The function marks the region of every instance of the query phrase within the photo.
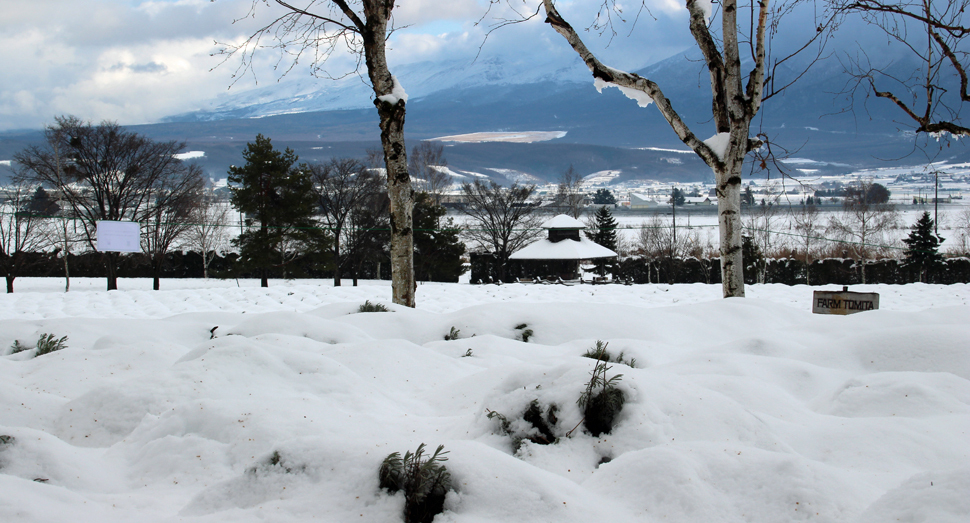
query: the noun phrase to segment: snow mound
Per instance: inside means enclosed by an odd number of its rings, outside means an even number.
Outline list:
[[[0,355],[0,521],[314,521],[400,522],[405,499],[378,489],[377,467],[388,454],[444,444],[454,487],[436,521],[610,522],[675,521],[963,522],[969,510],[970,468],[966,467],[966,435],[970,430],[970,368],[964,345],[970,337],[970,286],[867,286],[884,294],[883,309],[846,317],[812,315],[809,287],[750,286],[747,299],[720,300],[720,286],[580,286],[424,284],[418,287],[418,310],[390,305],[390,287],[382,282],[339,288],[316,282],[273,282],[270,290],[215,281],[173,284],[174,291],[91,291],[17,293],[0,298],[0,347],[47,332],[68,336],[66,349],[36,358]],[[599,340],[625,359],[608,370],[626,399],[611,432],[595,437],[583,429],[577,400],[597,362],[583,355]],[[538,431],[522,414],[535,402],[544,411],[555,441],[515,443],[489,411],[501,412],[523,434]],[[386,304],[391,312],[356,313],[364,299]]]

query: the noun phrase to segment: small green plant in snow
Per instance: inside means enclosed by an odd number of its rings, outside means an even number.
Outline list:
[[[622,351],[615,359],[607,349],[608,343],[600,340],[597,340],[594,348],[588,350],[583,356],[589,358],[601,361],[623,364],[633,368],[635,367],[636,359],[632,358],[628,361],[625,360],[625,355]]]
[[[527,343],[534,333],[532,329],[529,329],[527,324],[523,323],[516,326],[515,329],[521,332],[516,336],[519,340]]]
[[[48,354],[66,348],[67,335],[57,339],[54,334],[42,333],[34,347],[30,347],[21,343],[16,339],[12,345],[10,354],[14,354],[28,350],[32,348],[36,348],[36,352],[35,357]]]
[[[383,304],[377,303],[372,303],[368,300],[358,308],[358,313],[375,312],[388,312],[388,309]]]
[[[597,437],[602,434],[611,432],[615,418],[619,413],[625,401],[625,397],[622,391],[615,385],[623,378],[621,373],[607,379],[607,373],[612,367],[608,365],[606,361],[598,360],[591,374],[591,378],[577,401],[577,405],[584,411],[584,423],[587,429],[592,435]]]
[[[439,446],[431,456],[424,455],[425,446],[422,442],[414,453],[407,451],[403,457],[397,452],[388,455],[383,461],[379,470],[379,487],[392,493],[403,491],[405,496],[404,523],[431,523],[435,516],[443,511],[444,500],[448,491],[452,489],[450,474],[442,463],[447,460],[443,446]]]
[[[60,338],[55,338],[54,334],[45,334],[47,333],[41,335],[37,343],[37,356],[43,355],[66,348],[67,335]]]

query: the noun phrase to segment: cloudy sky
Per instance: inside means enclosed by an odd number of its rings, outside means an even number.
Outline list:
[[[0,84],[0,130],[38,128],[50,122],[55,115],[70,114],[94,121],[109,119],[124,124],[148,123],[169,115],[196,110],[215,97],[247,89],[277,82],[281,72],[272,68],[278,56],[271,49],[257,54],[255,73],[232,82],[238,61],[220,65],[219,43],[239,42],[278,11],[259,0],[254,15],[246,17],[254,3],[248,0],[3,0],[0,21],[0,66],[4,79]],[[390,44],[390,66],[422,61],[475,60],[484,41],[482,56],[555,59],[582,65],[560,37],[539,19],[501,29],[485,41],[485,34],[498,17],[510,15],[507,4],[494,10],[479,24],[488,7],[488,0],[401,0],[394,19],[397,26],[408,26],[395,34]],[[636,11],[623,14],[631,20],[619,24],[620,35],[608,46],[608,39],[589,34],[590,46],[601,49],[619,68],[638,68],[678,52],[687,47],[686,9],[675,0],[649,0],[652,16],[642,13],[635,29],[631,23]],[[560,9],[579,26],[593,20],[592,1],[562,1]],[[352,67],[351,57],[340,53],[331,60],[328,71],[340,75]],[[302,64],[288,74],[295,77],[309,75],[309,69]],[[527,0],[523,9],[535,9],[536,0]]]

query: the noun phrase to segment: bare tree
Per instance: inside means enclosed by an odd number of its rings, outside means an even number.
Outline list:
[[[419,145],[413,146],[409,160],[409,170],[413,179],[417,181],[417,190],[427,192],[432,198],[436,205],[440,205],[442,196],[452,182],[452,177],[445,169],[448,165],[444,153],[443,145],[438,142],[422,141]]]
[[[306,58],[313,73],[333,78],[323,68],[333,53],[346,50],[357,56],[356,68],[340,76],[358,73],[363,64],[373,90],[375,105],[380,119],[381,138],[390,206],[392,297],[394,303],[414,307],[416,284],[413,269],[413,233],[412,216],[414,201],[408,168],[407,153],[403,132],[405,119],[407,94],[388,68],[385,51],[386,41],[393,30],[392,13],[396,3],[392,0],[308,0],[305,7],[297,7],[283,0],[253,0],[251,13],[253,17],[259,4],[274,4],[284,10],[240,44],[227,46],[222,51],[227,60],[234,56],[240,57],[239,72],[251,71],[255,53],[261,49],[272,48],[280,52],[280,62],[289,61],[286,71],[292,70],[302,58]],[[271,44],[262,43],[264,39],[272,40]]]
[[[950,249],[951,253],[962,256],[970,256],[970,208],[964,208],[957,216],[955,221],[954,228],[958,232]]]
[[[387,192],[374,190],[359,202],[354,212],[350,214],[345,226],[345,256],[353,281],[353,285],[357,287],[359,274],[363,272],[366,264],[373,264],[375,279],[381,279],[383,261],[389,258],[388,250],[390,233],[389,200]],[[383,178],[379,172],[371,169],[370,174],[377,178],[377,185],[383,185]]]
[[[659,282],[660,274],[660,265],[664,265],[668,278],[668,282],[672,282],[673,272],[669,270],[673,259],[684,257],[693,250],[697,242],[696,234],[692,231],[681,231],[679,235],[673,222],[668,222],[659,215],[655,214],[650,220],[642,222],[636,238],[636,252],[646,258],[648,262],[660,262],[656,268],[657,274],[656,282]],[[648,264],[648,281],[651,280],[650,268]]]
[[[754,243],[765,257],[770,257],[776,249],[774,229],[776,222],[777,209],[776,204],[778,197],[769,191],[759,205],[744,206],[744,227]],[[763,257],[758,265],[757,282],[762,284],[766,282],[767,265]]]
[[[58,205],[59,226],[47,227],[47,233],[54,246],[54,252],[60,255],[61,261],[64,266],[64,292],[71,292],[71,276],[70,257],[72,248],[79,240],[79,235],[77,229],[77,223],[73,218],[71,210],[65,206]],[[50,172],[54,182],[52,187],[60,187],[65,184],[64,167],[65,159],[60,146],[65,143],[64,131],[61,126],[49,125],[44,128],[44,140],[48,152],[46,168]],[[19,179],[32,179],[30,170],[22,168],[18,174]]]
[[[535,185],[521,186],[514,182],[509,188],[503,187],[492,181],[475,180],[471,183],[466,182],[462,186],[464,201],[463,211],[471,219],[466,226],[465,234],[468,239],[489,250],[496,256],[499,266],[499,277],[504,281],[506,274],[506,267],[509,256],[540,236],[543,232],[539,227],[542,218],[533,212],[535,208],[529,201],[535,191]]]
[[[189,167],[175,156],[184,149],[184,143],[170,142],[156,142],[124,129],[114,122],[103,122],[96,126],[69,116],[56,118],[55,129],[46,135],[47,141],[42,146],[30,146],[14,155],[14,159],[34,181],[55,189],[83,227],[84,239],[92,249],[97,249],[96,232],[98,220],[142,222],[154,208],[159,198],[166,200],[165,192],[159,192],[161,187],[183,178],[188,179],[198,175],[197,171]],[[108,291],[117,289],[117,252],[104,252],[103,256],[106,268]]]
[[[354,159],[334,159],[324,164],[315,164],[308,166],[324,224],[333,238],[330,249],[334,260],[334,286],[340,286],[343,267],[347,264],[343,249],[348,243],[348,239],[344,234],[345,227],[354,214],[361,211],[372,198],[373,194],[380,191],[383,180],[366,167],[361,161]]]
[[[962,19],[970,5],[970,0],[949,0],[933,2],[929,0],[834,0],[833,5],[842,13],[859,15],[869,26],[881,29],[891,40],[899,44],[893,48],[916,57],[919,63],[918,70],[900,75],[893,74],[888,64],[873,64],[862,48],[856,57],[846,56],[846,67],[853,80],[849,88],[850,93],[861,88],[868,95],[886,99],[895,105],[912,122],[916,133],[948,133],[954,135],[970,135],[970,129],[962,121],[960,112],[962,103],[970,101],[970,90],[967,73],[967,49],[963,41],[970,33],[970,23]],[[893,60],[898,59],[898,53],[893,53]]]
[[[184,170],[170,170],[160,176],[150,189],[153,194],[142,217],[141,238],[142,249],[149,258],[153,280],[153,290],[159,290],[161,273],[164,267],[166,255],[178,239],[186,235],[192,229],[202,194],[203,184],[201,169],[193,165]]]
[[[865,264],[878,252],[883,248],[882,242],[884,233],[896,227],[898,223],[898,216],[894,205],[886,203],[874,203],[866,196],[871,193],[872,182],[862,182],[858,190],[848,192],[843,204],[843,211],[830,219],[829,229],[846,243],[846,252],[860,265],[861,283],[866,284]]]
[[[70,291],[70,282],[69,257],[75,243],[79,241],[77,226],[69,206],[58,204],[59,227],[49,226],[45,228],[50,241],[55,246],[55,253],[59,254],[62,260],[65,278],[65,293]],[[64,156],[62,145],[66,143],[63,129],[58,125],[49,125],[44,128],[45,141],[45,154],[42,168],[49,172],[49,177],[54,181],[49,187],[58,188],[67,183],[64,171],[65,163],[68,159]],[[19,167],[16,175],[17,183],[37,181],[36,175],[28,168],[18,163]],[[57,190],[58,198],[64,198]]]
[[[680,140],[689,147],[714,171],[718,204],[723,297],[744,296],[740,208],[742,164],[748,153],[759,150],[764,142],[750,136],[750,127],[763,102],[797,79],[783,79],[779,73],[790,56],[768,63],[768,43],[771,35],[778,31],[778,19],[793,8],[792,0],[770,9],[768,0],[744,4],[734,0],[722,0],[718,13],[713,13],[710,0],[687,0],[686,5],[689,12],[689,29],[704,58],[710,77],[714,134],[707,140],[700,140],[675,110],[656,81],[610,67],[600,61],[581,39],[579,34],[558,11],[554,0],[542,0],[546,23],[562,35],[591,71],[597,88],[616,87],[643,107],[653,102]],[[602,30],[611,30],[611,14],[620,16],[621,6],[614,0],[604,0],[593,27]],[[811,44],[824,42],[828,33],[824,30],[830,19],[824,19],[818,25],[819,29],[799,51],[810,48]],[[742,69],[742,51],[751,58],[748,70]],[[720,18],[720,27],[713,22]]]
[[[77,221],[69,208],[61,208],[56,219],[57,224],[52,224],[46,229],[49,236],[50,242],[54,247],[55,254],[60,257],[64,271],[65,285],[65,292],[70,292],[70,258],[76,245],[84,242],[82,233],[78,230]]]
[[[577,219],[582,214],[583,208],[582,204],[585,197],[581,191],[583,180],[581,176],[576,172],[571,164],[560,176],[557,190],[556,203],[563,213]]]
[[[14,293],[14,279],[31,263],[31,255],[47,247],[47,236],[42,229],[49,223],[48,216],[31,208],[32,197],[35,193],[35,186],[20,180],[0,191],[0,251],[0,269],[3,273],[6,281],[6,293]]]
[[[193,247],[198,249],[202,257],[204,278],[209,279],[208,268],[217,255],[219,250],[227,246],[230,234],[230,209],[228,202],[220,200],[211,189],[207,189],[200,197],[193,219],[193,223],[189,231],[189,242]]]
[[[803,204],[799,210],[793,213],[791,218],[794,224],[795,229],[799,236],[799,244],[803,249],[803,254],[805,259],[806,275],[806,284],[811,286],[810,273],[810,269],[813,262],[817,243],[821,240],[820,236],[825,228],[822,225],[820,213],[818,207],[813,201]]]

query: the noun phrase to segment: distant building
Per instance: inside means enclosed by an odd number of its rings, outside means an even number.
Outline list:
[[[557,276],[564,280],[579,278],[580,261],[616,257],[617,253],[590,240],[581,232],[587,227],[584,223],[569,216],[561,214],[543,223],[541,227],[547,230],[547,238],[537,240],[512,254],[509,259],[533,263],[523,266],[528,277],[542,277]]]
[[[634,210],[639,209],[651,209],[656,208],[660,205],[657,201],[646,196],[634,193],[630,193],[630,209]]]
[[[700,197],[685,197],[685,205],[700,206],[708,205],[712,205],[717,202],[711,200],[711,198],[706,196]]]

